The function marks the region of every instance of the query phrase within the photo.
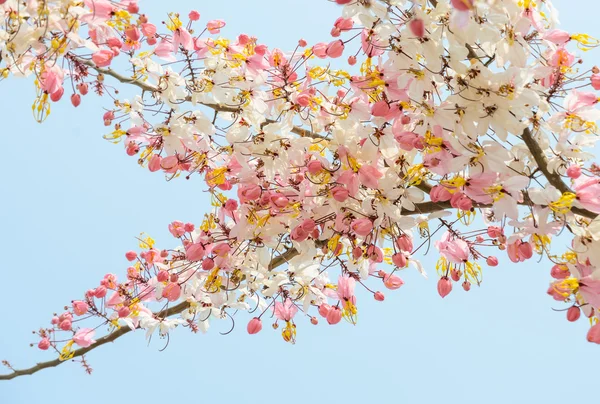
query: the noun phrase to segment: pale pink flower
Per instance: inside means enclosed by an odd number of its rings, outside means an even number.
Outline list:
[[[78,345],[83,348],[87,348],[88,347],[96,342],[93,338],[95,333],[95,330],[88,328],[82,328],[77,331],[73,337],[73,341]]]
[[[280,301],[275,302],[274,313],[277,318],[283,321],[291,321],[296,314],[298,309],[291,299],[287,298],[284,303],[278,302]]]

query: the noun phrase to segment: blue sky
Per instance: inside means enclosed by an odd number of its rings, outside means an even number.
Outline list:
[[[567,323],[564,313],[553,312],[550,307],[560,307],[545,295],[549,278],[549,264],[532,262],[509,266],[504,259],[499,267],[485,270],[483,286],[466,293],[458,289],[442,300],[437,294],[434,279],[426,281],[413,271],[402,275],[406,283],[400,291],[387,293],[385,303],[378,303],[365,295],[360,301],[359,325],[312,326],[307,322],[299,323],[297,345],[287,345],[268,325],[259,335],[247,336],[242,317],[233,333],[224,337],[218,333],[229,329],[229,323],[214,323],[209,333],[194,335],[183,329],[176,330],[166,351],[158,337],[148,346],[142,332],[133,333],[86,356],[95,372],[89,377],[78,364],[69,364],[0,384],[0,404],[129,402],[243,402],[248,404],[281,400],[287,403],[324,402],[418,403],[439,400],[450,403],[561,403],[589,398],[600,347],[585,342],[586,322]],[[52,314],[93,286],[108,272],[123,274],[127,266],[123,252],[136,247],[135,236],[144,231],[156,238],[159,245],[173,246],[166,225],[173,220],[199,222],[209,205],[200,180],[165,182],[162,176],[143,170],[118,147],[102,139],[101,107],[108,102],[88,94],[76,111],[65,102],[55,106],[48,120],[39,126],[29,112],[35,94],[31,82],[7,80],[0,85],[3,100],[0,114],[4,147],[0,225],[2,292],[0,296],[0,359],[7,359],[18,369],[53,357],[27,345],[37,341],[30,331],[49,322]],[[224,34],[230,36],[243,32],[254,34],[270,45],[290,50],[301,36],[311,43],[325,39],[340,9],[324,0],[270,0],[206,2],[182,0],[175,2],[144,1],[144,10],[156,22],[165,18],[167,11],[187,12],[196,7],[204,20],[221,18],[229,22]],[[600,36],[596,15],[596,0],[555,0],[565,29]],[[422,260],[433,278],[436,256]],[[587,53],[588,61],[600,63],[600,50]]]

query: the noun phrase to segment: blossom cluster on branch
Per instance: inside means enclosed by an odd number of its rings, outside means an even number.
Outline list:
[[[270,47],[247,33],[228,40],[219,35],[225,20],[204,21],[196,10],[184,16],[171,12],[162,23],[153,23],[134,0],[0,0],[0,76],[4,79],[31,77],[38,92],[31,110],[40,123],[49,116],[53,102],[69,102],[83,108],[89,92],[111,99],[99,117],[108,129],[105,139],[120,144],[143,168],[168,178],[201,179],[210,194],[212,209],[201,223],[172,222],[168,227],[178,246],[160,249],[150,236],[140,235],[139,250],[125,253],[130,265],[122,276],[110,273],[37,332],[39,349],[57,351],[58,359],[0,377],[11,378],[56,365],[137,328],[166,337],[175,326],[206,332],[212,319],[240,318],[238,311],[248,311],[247,332],[260,333],[264,318],[273,316],[284,340],[293,343],[301,323],[355,323],[361,299],[385,300],[381,289],[397,290],[404,284],[400,274],[411,267],[427,276],[417,257],[420,250],[438,254],[437,291],[445,298],[458,282],[465,291],[481,283],[484,267],[545,257],[552,278],[547,294],[568,306],[567,319],[574,322],[583,314],[590,322],[587,340],[600,344],[600,168],[592,161],[597,132],[600,69],[584,70],[581,55],[599,42],[585,34],[564,32],[557,27],[557,13],[549,0],[337,0],[342,15],[333,22],[329,40],[311,45],[301,38],[289,52]],[[550,244],[559,233],[571,233],[570,245]],[[138,94],[123,100],[118,90],[129,86]]]

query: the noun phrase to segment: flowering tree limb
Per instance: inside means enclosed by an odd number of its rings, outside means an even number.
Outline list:
[[[139,251],[126,251],[126,275],[105,274],[99,283],[36,332],[40,350],[52,350],[66,361],[137,328],[164,336],[177,327],[206,332],[211,321],[256,312],[245,326],[249,335],[261,332],[264,313],[272,313],[285,341],[293,343],[301,316],[316,326],[319,316],[329,324],[356,323],[360,292],[382,302],[386,297],[370,283],[395,291],[404,285],[400,273],[413,268],[426,275],[417,255],[432,246],[439,259],[436,266],[438,295],[447,297],[458,282],[466,292],[482,282],[483,266],[495,267],[503,260],[516,265],[539,255],[550,268],[549,296],[569,306],[567,320],[576,321],[583,313],[591,323],[586,339],[600,344],[600,169],[593,161],[597,130],[600,69],[580,71],[578,49],[590,50],[600,43],[587,35],[559,30],[549,2],[506,0],[335,1],[343,8],[330,33],[334,40],[310,45],[301,38],[289,52],[271,48],[247,33],[230,40],[219,35],[226,22],[212,19],[198,29],[200,13],[170,14],[162,33],[139,8],[137,0],[96,0],[77,3],[0,0],[0,74],[3,79],[32,76],[37,94],[33,106],[34,118],[42,122],[71,87],[70,104],[80,108],[88,92],[111,97],[111,104],[101,115],[110,142],[118,143],[146,170],[173,180],[180,176],[202,182],[210,196],[211,208],[199,224],[174,221],[168,225],[177,246],[160,249],[149,235],[139,236]],[[106,80],[107,76],[142,93],[125,100]],[[56,360],[0,377],[4,380],[56,365]],[[551,240],[565,228],[573,238],[562,250]],[[96,330],[104,324],[119,330],[94,340]],[[336,69],[327,61],[347,54],[347,67]],[[115,71],[115,58],[128,65],[131,78]]]

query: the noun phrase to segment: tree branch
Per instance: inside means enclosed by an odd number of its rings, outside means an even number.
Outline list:
[[[521,136],[525,144],[531,153],[538,167],[550,184],[560,191],[562,193],[576,193],[566,184],[565,184],[559,174],[555,172],[551,172],[548,168],[548,163],[544,153],[537,141],[533,137],[531,130],[527,127],[523,132]],[[588,210],[575,207],[571,207],[571,211],[576,214],[592,219],[596,218],[599,215]]]
[[[74,58],[85,65],[104,75],[112,77],[118,81],[125,84],[130,84],[138,87],[145,91],[153,93],[162,92],[159,88],[143,82],[120,74],[111,69],[98,67],[91,61],[74,56]],[[308,137],[318,139],[328,139],[324,136],[298,126],[294,126],[291,130],[291,132],[302,137]],[[208,103],[199,103],[218,112],[240,113],[240,108],[218,104]],[[267,124],[276,123],[277,121],[270,119],[265,119]],[[187,95],[185,101],[191,101],[191,97]]]

